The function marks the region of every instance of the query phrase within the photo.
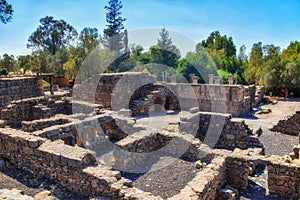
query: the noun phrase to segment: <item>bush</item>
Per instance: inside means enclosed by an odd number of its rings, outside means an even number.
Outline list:
[[[0,68],[0,75],[8,75],[8,71],[7,68]]]

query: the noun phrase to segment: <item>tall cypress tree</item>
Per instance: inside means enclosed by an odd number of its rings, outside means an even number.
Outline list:
[[[119,54],[124,52],[126,48],[124,41],[124,26],[123,24],[126,19],[121,17],[122,12],[121,11],[122,7],[122,2],[119,0],[109,0],[108,4],[110,5],[104,7],[107,11],[106,16],[106,23],[107,21],[106,29],[104,29],[104,45],[110,49],[110,50],[114,51]]]

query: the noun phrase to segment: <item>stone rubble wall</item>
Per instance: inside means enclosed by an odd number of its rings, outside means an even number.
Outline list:
[[[280,120],[277,124],[278,125],[273,126],[270,130],[274,132],[279,132],[285,134],[291,135],[295,135],[298,136],[300,131],[300,106],[298,106],[297,108],[296,106],[295,114],[292,114],[294,115],[288,117],[288,118],[284,120]]]
[[[5,121],[7,125],[21,125],[21,121],[29,121],[41,119],[46,119],[58,114],[62,114],[69,115],[73,113],[76,114],[92,114],[90,113],[98,114],[102,114],[102,107],[99,105],[85,102],[73,101],[68,97],[62,97],[57,100],[43,96],[37,97],[19,100],[17,101],[12,101],[6,108],[1,110],[1,118]]]
[[[122,178],[120,172],[111,169],[111,168],[101,164],[97,164],[96,161],[95,152],[83,148],[66,145],[61,141],[56,141],[52,142],[46,139],[34,136],[26,132],[6,128],[6,129],[0,128],[0,155],[8,159],[13,164],[19,168],[40,177],[45,177],[57,182],[62,186],[72,191],[85,196],[104,195],[112,198],[113,199],[122,199],[126,200],[133,199],[143,199],[141,198],[161,200],[161,198],[132,187],[132,181]]]
[[[244,149],[248,149],[250,147],[256,147],[263,148],[263,147],[258,138],[258,135],[253,134],[253,131],[246,125],[244,121],[240,120],[231,119],[231,116],[228,114],[214,113],[202,112],[198,112],[186,117],[182,117],[180,123],[180,131],[188,133],[194,135],[202,141],[209,142],[212,148],[222,148],[232,150],[236,148]],[[217,141],[211,143],[210,141]]]
[[[43,84],[42,78],[39,76],[35,76],[37,77],[20,77],[4,78],[0,78],[0,109],[4,108],[7,105],[12,101],[17,100],[19,100],[27,98],[35,97],[44,95]]]
[[[4,109],[2,109],[1,114],[1,118],[5,121],[7,125],[20,125],[22,121],[30,121],[43,118],[48,118],[57,114],[70,114],[70,99],[60,100],[56,101],[43,96],[41,97],[37,97],[13,101]]]
[[[8,159],[14,164],[20,168],[36,175],[46,177],[56,181],[63,186],[71,190],[84,195],[94,195],[98,194],[110,196],[114,199],[129,199],[133,198],[138,199],[162,199],[132,187],[132,181],[120,177],[120,172],[111,169],[101,164],[96,164],[95,152],[83,148],[66,145],[61,141],[50,141],[44,138],[38,137],[30,133],[8,128],[0,128],[0,155]],[[220,189],[226,184],[242,190],[248,186],[248,176],[252,173],[258,164],[263,164],[268,166],[268,188],[269,192],[285,197],[295,199],[299,198],[300,169],[299,156],[299,145],[294,148],[294,153],[289,160],[275,157],[267,158],[262,155],[262,148],[251,148],[246,150],[236,149],[232,152],[219,149],[211,149],[207,146],[198,142],[191,143],[193,147],[198,146],[198,151],[193,153],[197,159],[202,158],[201,153],[205,154],[210,157],[206,162],[207,164],[181,192],[170,199],[185,199],[188,197],[198,199],[202,199],[213,198],[220,194]],[[127,150],[132,147],[126,145]],[[178,148],[178,143],[173,146]],[[188,138],[184,140],[191,142]],[[193,137],[188,134],[186,136]]]
[[[268,180],[267,178],[268,192],[271,194],[276,194],[285,198],[298,200],[300,197],[300,162],[299,157],[294,159],[295,160],[289,159],[287,160],[281,157],[271,156],[269,160],[270,161],[267,167],[268,171]],[[298,146],[297,150],[298,150],[297,154],[299,155],[299,150],[300,146]]]
[[[75,145],[92,149],[100,145],[108,145],[104,143],[112,143],[118,141],[118,139],[127,137],[131,133],[137,132],[143,129],[145,127],[136,126],[134,120],[130,118],[122,116],[123,115],[114,114],[110,111],[106,111],[106,114],[94,115],[77,114],[73,115],[58,115],[47,119],[35,120],[30,122],[26,121],[22,121],[22,126],[25,131],[31,130],[35,129],[31,134],[54,141],[59,139],[64,140],[66,144],[74,146]],[[53,124],[50,127],[49,124]]]
[[[136,121],[131,118],[123,116],[124,115],[114,115],[112,120],[105,124],[105,126],[106,134],[113,143],[117,142],[127,137],[127,136],[135,133],[145,129],[145,127],[135,125]]]
[[[65,124],[70,122],[71,121],[65,118],[67,117],[62,117],[54,116],[53,118],[43,119],[36,120],[30,121],[23,121],[21,122],[22,128],[23,131],[28,132],[32,132],[44,129],[48,127],[54,126],[57,125]]]

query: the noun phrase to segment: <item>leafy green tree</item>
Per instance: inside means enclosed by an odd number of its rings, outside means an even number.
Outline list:
[[[178,48],[173,44],[172,39],[169,35],[169,32],[164,28],[162,28],[160,33],[160,37],[158,40],[158,41],[157,45],[151,47],[150,50],[150,54],[154,63],[162,64],[171,67],[176,68],[178,62],[180,57],[180,52]]]
[[[7,3],[7,1],[5,0],[0,0],[0,21],[5,24],[8,22],[10,22],[12,18],[14,10],[12,9],[12,5]]]
[[[263,46],[263,63],[261,67],[261,73],[257,75],[258,81],[257,83],[260,85],[264,85],[267,88],[272,89],[278,87],[280,83],[280,75],[282,68],[282,66],[280,62],[280,47],[272,45],[267,45]]]
[[[98,46],[100,42],[100,37],[98,33],[98,29],[96,28],[85,27],[80,33],[79,36],[79,45],[81,46],[88,52],[92,51],[94,48],[98,47]]]
[[[255,84],[258,80],[258,78],[257,78],[261,72],[261,67],[263,63],[263,54],[262,43],[260,42],[253,44],[250,54],[250,58],[249,63],[245,66],[244,77],[246,81],[250,84]]]
[[[215,63],[218,70],[222,75],[223,79],[229,74],[235,74],[237,78],[239,85],[245,82],[244,77],[243,79],[244,66],[247,61],[247,57],[245,54],[245,46],[240,47],[239,57],[236,56],[236,47],[233,41],[232,37],[228,37],[225,35],[222,36],[219,31],[214,31],[209,35],[207,39],[202,41],[196,45],[196,52],[200,52],[205,51],[209,53]]]
[[[109,6],[105,6],[106,11],[107,9],[106,17],[107,27],[104,31],[104,45],[110,49],[111,51],[115,51],[118,54],[123,53],[125,48],[129,48],[124,46],[124,31],[123,33],[124,28],[124,23],[126,19],[121,17],[122,12],[121,11],[122,7],[122,2],[119,0],[109,0],[108,5]]]
[[[218,51],[224,49],[224,52],[227,57],[234,56],[236,55],[236,48],[233,42],[233,41],[232,37],[227,38],[227,36],[226,35],[222,36],[221,35],[219,31],[213,31],[207,39],[202,41],[201,43],[197,44],[196,49],[197,51],[201,51],[203,49],[209,50],[207,51],[214,50]]]
[[[1,68],[0,66],[0,75],[8,75],[8,70],[5,68]]]
[[[18,58],[17,65],[19,70],[22,71],[23,75],[24,73],[25,75],[26,71],[30,70],[31,64],[31,59],[32,59],[31,55],[26,55],[24,56],[18,56]]]
[[[47,17],[40,19],[41,26],[40,24],[37,29],[31,35],[28,40],[27,48],[30,48],[38,50],[45,50],[49,51],[52,55],[55,55],[57,51],[61,48],[70,46],[73,40],[74,41],[77,36],[77,32],[76,32],[75,28],[63,20],[55,20],[54,17],[50,16],[45,16]]]
[[[16,66],[17,62],[14,57],[13,55],[9,55],[5,53],[0,61],[0,67],[2,68],[6,68],[9,72],[13,72],[16,71]]]
[[[280,76],[281,80],[281,86],[285,88],[290,90],[299,90],[300,80],[300,42],[296,41],[292,41],[287,48],[283,50],[282,54],[280,55],[282,68],[283,68]]]
[[[208,76],[209,74],[213,74],[217,75],[216,70],[216,66],[213,60],[206,51],[200,51],[202,52],[192,53],[188,53],[185,58],[185,59],[180,60],[177,68],[176,71],[182,75],[186,80],[189,80],[189,76],[190,74],[194,74],[199,77],[199,82],[202,83],[208,83]]]
[[[68,61],[63,64],[63,69],[68,77],[72,80],[74,80],[80,67],[81,67],[84,60],[86,56],[85,50],[83,47],[79,46],[78,47],[72,46],[69,50],[69,57]]]

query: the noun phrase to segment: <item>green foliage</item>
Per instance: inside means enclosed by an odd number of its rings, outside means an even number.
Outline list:
[[[209,53],[213,60],[217,68],[222,75],[225,82],[228,82],[227,80],[225,81],[225,74],[236,74],[238,83],[242,84],[245,82],[242,76],[244,70],[244,66],[247,61],[247,57],[245,54],[246,47],[243,45],[240,49],[238,58],[236,55],[236,48],[233,42],[232,37],[227,37],[226,35],[222,36],[219,31],[213,31],[210,35],[206,40],[204,40],[196,45],[196,52],[200,52],[205,51]]]
[[[5,68],[0,67],[0,75],[8,75],[8,70]]]
[[[79,37],[79,45],[88,52],[91,52],[94,48],[98,47],[98,46],[100,42],[99,34],[98,33],[98,29],[94,28],[86,27],[80,32]]]
[[[31,64],[31,56],[29,55],[25,55],[27,56],[19,56],[18,59],[17,63],[18,69],[22,71],[23,74],[25,74],[27,70],[30,70]]]
[[[54,17],[50,16],[45,16],[47,17],[40,19],[41,26],[40,24],[37,29],[31,35],[28,40],[27,48],[30,48],[38,50],[45,50],[49,51],[52,55],[55,55],[57,51],[61,48],[70,46],[73,40],[77,37],[77,33],[75,29],[69,24],[67,23],[63,20],[55,20]]]
[[[0,59],[0,68],[4,68],[8,70],[10,72],[16,71],[17,67],[17,62],[14,57],[13,55],[9,55],[5,53],[2,57],[2,59]]]
[[[8,22],[10,22],[12,18],[14,10],[12,9],[12,5],[7,3],[7,1],[5,0],[0,0],[0,21],[5,24]]]
[[[160,37],[156,46],[152,46],[150,49],[150,53],[152,58],[152,61],[155,63],[162,64],[171,67],[176,68],[178,61],[180,57],[180,52],[178,48],[174,45],[173,44],[172,39],[169,35],[169,32],[164,28],[162,28],[160,34],[159,32]]]
[[[193,53],[188,53],[185,58],[185,59],[180,60],[177,68],[176,71],[182,75],[187,81],[189,80],[189,76],[190,74],[194,74],[199,77],[199,82],[202,83],[208,83],[208,75],[211,74],[215,74],[216,76],[216,66],[214,62],[207,52],[203,51],[199,51],[201,52]]]
[[[210,36],[205,40],[204,40],[196,46],[196,51],[201,51],[203,48],[209,51],[218,51],[223,50],[223,54],[228,57],[237,55],[236,54],[236,48],[233,42],[233,41],[232,37],[227,38],[227,36],[226,35],[222,36],[220,35],[219,31],[215,31],[210,34]]]
[[[121,17],[122,12],[121,11],[122,7],[122,2],[119,0],[109,0],[108,4],[110,5],[104,7],[107,11],[106,16],[107,27],[104,31],[104,45],[112,51],[114,51],[118,54],[125,52],[124,49],[128,49],[128,46],[124,45],[124,36],[126,39],[127,35],[124,34],[123,29],[124,31],[124,27],[123,23],[127,20],[126,19]],[[128,42],[128,37],[127,39],[127,44]]]
[[[280,75],[281,79],[282,86],[286,88],[295,89],[299,89],[300,81],[300,42],[296,41],[295,42],[291,42],[287,49],[283,50],[282,54],[280,56],[281,60],[281,64],[283,69]]]
[[[217,72],[218,74],[221,78],[221,82],[224,84],[228,84],[228,77],[230,73],[226,71],[222,70],[224,69],[219,69]]]

